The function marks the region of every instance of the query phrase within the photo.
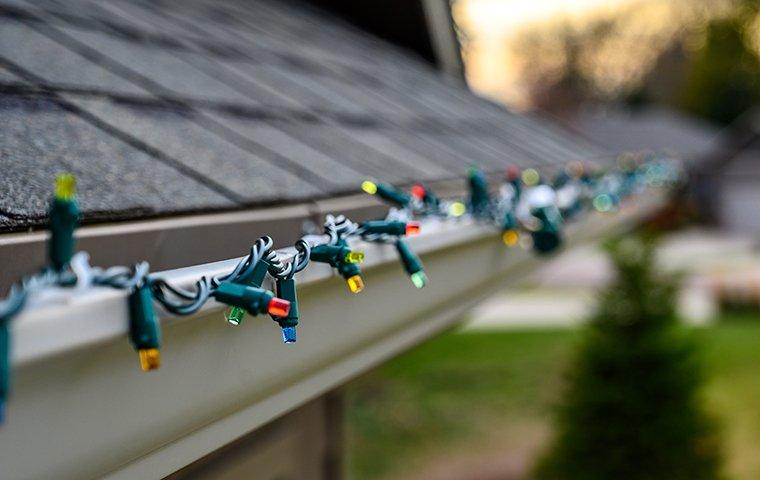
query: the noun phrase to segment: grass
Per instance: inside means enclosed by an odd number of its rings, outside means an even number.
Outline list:
[[[351,384],[347,391],[347,418],[349,479],[408,478],[461,478],[454,472],[461,468],[463,478],[474,477],[473,467],[488,473],[490,463],[493,478],[521,478],[545,440],[550,427],[552,402],[561,391],[561,374],[579,334],[578,330],[536,330],[459,333],[451,332],[420,346]],[[740,480],[760,478],[760,360],[760,319],[734,318],[696,332],[704,347],[704,362],[709,378],[705,391],[707,406],[722,421],[726,455],[726,469],[730,479]],[[446,475],[435,475],[436,468],[446,470]],[[492,478],[483,472],[479,478]]]

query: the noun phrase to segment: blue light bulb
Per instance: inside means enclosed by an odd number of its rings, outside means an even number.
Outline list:
[[[287,344],[295,343],[297,338],[296,331],[296,327],[282,327],[282,334],[283,342]]]

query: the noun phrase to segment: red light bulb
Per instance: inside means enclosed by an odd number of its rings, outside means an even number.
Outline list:
[[[284,317],[288,315],[290,311],[290,302],[286,300],[279,298],[275,297],[270,300],[268,307],[268,313],[273,316],[278,317]]]
[[[419,234],[421,230],[421,226],[419,222],[407,222],[405,230],[405,234],[408,236],[415,235]]]
[[[425,188],[421,185],[420,184],[416,184],[412,186],[411,191],[412,194],[415,198],[420,199],[424,198],[426,192]]]
[[[506,173],[506,177],[508,181],[514,181],[520,178],[521,173],[520,168],[515,165],[511,165],[507,168]]]

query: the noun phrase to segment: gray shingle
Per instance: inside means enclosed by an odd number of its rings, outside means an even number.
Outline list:
[[[341,190],[354,189],[370,174],[366,171],[358,170],[339,162],[333,158],[298,140],[269,122],[217,114],[210,114],[213,118],[229,128],[271,150],[275,151],[297,162],[314,173],[330,181],[333,190]]]
[[[142,105],[128,105],[98,100],[68,96],[70,101],[110,125],[128,134],[198,173],[236,193],[243,202],[250,203],[272,201],[289,201],[323,195],[325,191],[269,163],[260,157],[235,145],[202,127],[193,120],[194,113],[178,110],[174,108]]]
[[[135,72],[150,82],[145,84],[147,88],[158,94],[177,95],[193,99],[239,104],[257,105],[259,102],[239,92],[222,82],[198,69],[178,56],[176,52],[158,46],[123,40],[107,34],[70,27],[58,27],[64,32],[78,41],[95,49],[103,56],[116,62],[124,68]],[[185,51],[184,56],[193,54]]]
[[[0,197],[0,210],[4,215],[14,218],[39,218],[45,215],[53,180],[58,172],[67,171],[77,175],[80,203],[84,212],[92,217],[104,214],[118,218],[140,216],[150,214],[235,206],[229,200],[177,171],[156,161],[143,152],[111,136],[49,100],[5,96],[0,99],[4,127],[0,129],[0,168],[3,172],[3,193]]]
[[[282,88],[277,88],[273,85],[260,82],[255,78],[244,73],[249,69],[256,69],[256,66],[247,61],[240,61],[210,58],[199,55],[187,55],[182,57],[197,68],[218,78],[236,90],[244,93],[263,105],[268,105],[274,108],[301,109],[309,106],[296,100],[293,96],[285,94]]]
[[[14,8],[29,9],[33,9],[36,4],[29,2],[25,0],[0,0],[0,5]]]
[[[177,38],[191,38],[200,39],[204,38],[201,32],[183,27],[171,21],[164,16],[157,15],[140,7],[137,2],[105,0],[103,1],[90,1],[84,12],[93,18],[107,20],[113,22],[126,24],[139,29],[153,35],[167,35]]]
[[[0,67],[0,83],[7,84],[13,84],[26,83],[19,77],[12,72],[1,66]]]
[[[404,182],[420,174],[416,170],[410,171],[409,166],[391,156],[388,152],[380,151],[358,141],[344,129],[335,125],[315,124],[296,124],[283,122],[275,125],[300,141],[334,158],[340,163],[348,166],[357,171],[366,172],[369,176],[389,182]]]
[[[10,61],[40,78],[49,84],[72,88],[102,90],[125,94],[148,95],[144,90],[75,53],[36,31],[23,23],[0,17],[0,55]]]
[[[371,128],[347,128],[341,128],[353,139],[362,144],[377,151],[383,152],[388,156],[392,157],[394,161],[386,163],[385,168],[390,169],[398,168],[400,173],[405,181],[412,181],[423,178],[444,178],[449,176],[449,172],[432,158],[419,155],[406,148],[383,133]]]
[[[239,62],[225,64],[249,80],[260,84],[283,95],[291,98],[307,109],[311,109],[343,112],[353,115],[369,115],[370,111],[344,97],[341,93],[321,84],[311,76],[275,65],[259,64],[251,64]]]

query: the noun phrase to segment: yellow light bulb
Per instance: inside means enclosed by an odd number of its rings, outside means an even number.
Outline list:
[[[60,174],[56,177],[55,188],[55,197],[62,200],[73,200],[76,194],[76,182],[75,177],[71,174]]]
[[[453,202],[449,207],[449,212],[452,216],[457,217],[462,216],[466,211],[466,206],[461,202]]]
[[[517,245],[519,241],[519,234],[516,230],[510,229],[502,232],[502,239],[504,244],[510,247]]]
[[[141,349],[138,351],[140,363],[142,370],[147,372],[156,369],[160,368],[160,353],[159,349],[155,348],[151,348],[149,349]]]
[[[348,278],[346,281],[349,288],[352,293],[360,293],[364,288],[364,284],[362,279],[360,275],[355,275]]]
[[[530,168],[523,171],[522,175],[522,179],[525,184],[529,186],[533,186],[539,183],[540,177],[539,172],[535,169]]]
[[[373,182],[368,180],[363,182],[362,182],[361,186],[362,190],[369,194],[373,194],[372,195],[376,194],[377,190],[378,190],[377,185]]]
[[[362,263],[365,256],[363,252],[357,251],[350,251],[344,256],[344,261],[348,263],[355,264]]]

